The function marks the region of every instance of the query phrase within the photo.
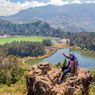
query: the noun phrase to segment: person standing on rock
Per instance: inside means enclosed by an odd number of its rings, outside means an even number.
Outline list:
[[[66,66],[62,66],[62,75],[60,81],[61,84],[64,80],[65,75],[68,73],[76,73],[78,65],[78,63],[77,59],[74,54],[69,54],[69,56],[68,56],[63,53],[63,54],[65,57],[66,58],[69,60]]]

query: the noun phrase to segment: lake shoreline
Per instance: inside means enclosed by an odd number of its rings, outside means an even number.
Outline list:
[[[95,56],[88,56],[87,54],[83,53],[82,54],[80,49],[80,51],[72,51],[71,52],[70,47],[64,47],[60,48],[57,48],[57,50],[51,53],[49,54],[51,55],[49,55],[45,57],[46,56],[42,57],[32,58],[31,57],[23,58],[24,63],[28,63],[27,64],[29,63],[30,65],[35,64],[42,62],[47,62],[51,64],[55,64],[53,65],[58,64],[59,61],[60,63],[64,62],[64,56],[61,55],[61,52],[63,52],[67,54],[74,53],[72,54],[76,54],[75,55],[78,59],[80,63],[80,66],[78,67],[90,68],[88,69],[95,68],[95,63],[94,65],[95,61]]]
[[[59,50],[65,48],[69,48],[69,46],[67,45],[58,45],[60,46],[54,45],[56,46],[45,47],[46,54],[42,56],[34,57],[29,57],[31,56],[22,58],[23,62],[23,63],[27,60],[36,60],[48,58],[50,56],[51,56]]]
[[[65,59],[65,57],[60,53],[63,52],[66,54],[71,54],[71,53],[75,55],[79,62],[79,67],[87,68],[92,69],[90,68],[95,68],[95,55],[94,57],[92,56],[90,56],[86,55],[88,54],[84,55],[81,53],[79,52],[81,51],[71,51],[70,48],[62,48],[64,49],[60,49],[55,53],[51,56],[49,56],[49,57],[44,59],[43,62],[47,62],[55,65],[56,64],[60,63],[58,62],[63,63]]]
[[[77,46],[73,46],[69,48],[73,51],[80,51],[82,54],[91,56],[95,57],[95,51],[90,50],[86,49],[81,49],[81,48]]]

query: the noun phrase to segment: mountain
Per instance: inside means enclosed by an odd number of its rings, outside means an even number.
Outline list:
[[[59,29],[51,27],[48,23],[41,21],[37,21],[32,23],[24,24],[15,24],[5,20],[1,20],[0,18],[0,35],[8,34],[9,35],[21,35],[28,36],[26,35],[31,36],[31,35],[34,36],[32,35],[43,36],[50,36],[59,37],[63,37],[65,33],[60,29],[58,28]]]
[[[56,27],[60,27],[64,29],[64,31],[75,32],[80,32],[84,31],[89,32],[95,32],[95,4],[93,3],[89,3],[91,4],[84,3],[86,4],[73,4],[60,6],[56,6],[50,5],[38,7],[26,9],[21,11],[18,13],[17,14],[6,17],[2,17],[0,18],[5,19],[15,23],[29,23],[34,22],[38,20],[42,20],[45,21],[51,25],[51,26]]]
[[[0,35],[9,34],[10,35],[14,33],[15,33],[16,29],[16,24],[11,23],[8,21],[0,19]]]

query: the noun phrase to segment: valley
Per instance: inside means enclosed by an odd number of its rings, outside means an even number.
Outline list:
[[[95,95],[95,4],[94,0],[85,0],[47,0],[0,0],[0,95],[64,95]]]

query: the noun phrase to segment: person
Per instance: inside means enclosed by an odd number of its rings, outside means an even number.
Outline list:
[[[74,54],[69,54],[69,56],[68,56],[63,53],[63,54],[65,57],[66,58],[69,60],[67,65],[66,66],[62,66],[62,75],[60,81],[61,84],[64,80],[65,75],[68,73],[75,73],[77,71],[78,61]]]

